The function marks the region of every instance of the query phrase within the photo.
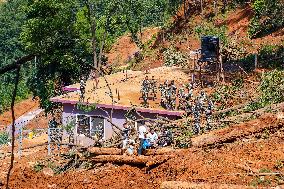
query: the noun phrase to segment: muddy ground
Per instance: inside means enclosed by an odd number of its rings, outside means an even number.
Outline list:
[[[37,161],[50,161],[50,167],[54,166],[54,162],[59,163],[63,160],[58,157],[47,157],[47,148],[43,146],[28,150],[23,153],[27,156],[20,159],[16,158],[16,165],[11,178],[11,188],[95,188],[159,188],[164,181],[185,181],[198,183],[203,182],[208,183],[231,184],[251,186],[275,186],[284,184],[284,179],[283,175],[273,175],[276,173],[284,171],[284,130],[281,128],[273,132],[266,131],[256,135],[253,134],[237,140],[234,142],[221,145],[204,148],[192,148],[176,151],[170,160],[149,170],[142,166],[118,165],[109,163],[103,164],[97,164],[93,169],[78,168],[59,174],[54,174],[49,167],[40,171],[35,171]],[[4,182],[5,172],[8,168],[9,156],[0,161],[1,169],[1,177],[2,183]],[[251,127],[247,123],[245,127]]]

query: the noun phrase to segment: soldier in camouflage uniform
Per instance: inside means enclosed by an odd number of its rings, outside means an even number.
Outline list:
[[[187,86],[186,86],[185,99],[185,110],[188,117],[192,112],[192,108],[194,103],[193,98],[193,92],[192,85],[190,84]]]
[[[185,105],[186,101],[185,97],[186,98],[185,90],[183,87],[179,89],[178,94],[179,104],[178,109],[181,110],[185,110]]]
[[[160,103],[163,108],[166,108],[166,102],[167,104],[166,99],[168,86],[168,82],[167,80],[163,83],[165,84],[160,84],[159,89],[161,93],[161,101]]]
[[[203,91],[202,90],[199,96],[199,102],[201,106],[202,113],[205,112],[206,106],[205,108],[205,104],[207,100],[206,93]]]
[[[174,80],[172,80],[167,92],[167,99],[168,109],[173,110],[175,109],[176,103],[176,96],[177,88],[174,83]]]
[[[199,97],[197,97],[197,98],[194,105],[192,106],[192,110],[194,118],[194,129],[193,127],[194,134],[198,134],[200,133],[200,129],[201,115],[201,106]]]
[[[80,82],[80,101],[82,102],[84,100],[85,96],[85,90],[86,84],[83,77],[81,77]]]
[[[151,92],[153,96],[153,100],[157,99],[156,98],[157,88],[157,82],[154,77],[153,75],[152,78],[150,82],[150,86]]]
[[[187,96],[190,98],[194,97],[193,96],[193,85],[190,83],[189,83],[187,88],[188,90]]]
[[[214,107],[213,102],[209,99],[207,99],[207,101],[208,105],[205,113],[206,117],[206,124],[207,122],[206,130],[211,130],[212,128],[211,123],[212,119],[212,115]]]
[[[148,76],[146,76],[142,83],[141,94],[142,92],[142,98],[144,102],[144,105],[147,105],[148,104],[147,100],[148,102],[148,97],[150,89],[150,81],[148,80]]]

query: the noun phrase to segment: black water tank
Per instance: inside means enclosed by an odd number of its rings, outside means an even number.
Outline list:
[[[201,57],[200,61],[206,62],[210,62],[215,61],[218,59],[219,53],[219,38],[215,36],[203,36],[205,37],[201,37]]]

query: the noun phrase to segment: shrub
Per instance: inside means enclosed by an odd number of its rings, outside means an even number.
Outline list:
[[[250,37],[253,38],[259,37],[263,35],[265,35],[277,30],[278,29],[283,27],[284,23],[284,11],[283,13],[284,4],[282,0],[255,0],[253,4],[252,5],[254,12],[255,13],[253,18],[250,23],[248,32]]]
[[[265,45],[261,47],[261,48],[258,52],[258,67],[263,68],[276,69],[274,68],[283,69],[284,57],[284,46],[282,45]],[[240,59],[241,62],[243,62],[243,68],[247,71],[252,71],[255,67],[254,60],[255,62],[255,56],[254,54],[250,54]]]
[[[279,46],[273,45],[264,45],[260,50],[258,54],[259,54],[259,58],[258,56],[259,62],[261,67],[266,68],[281,68],[283,67],[284,53],[284,47],[283,45]]]
[[[8,133],[4,132],[3,132],[1,133],[0,134],[0,145],[6,144],[10,141]]]
[[[274,70],[273,71],[266,73],[263,77],[259,87],[258,90],[260,92],[260,96],[258,100],[258,101],[250,103],[245,109],[245,111],[252,111],[263,107],[270,104],[284,102],[284,71]]]
[[[265,74],[259,87],[259,89],[261,93],[261,101],[266,104],[269,104],[283,102],[284,100],[284,71],[274,70]]]
[[[172,47],[168,49],[167,49],[163,52],[164,60],[164,65],[167,66],[182,66],[182,67],[186,66],[187,60],[184,54],[179,51],[177,51],[173,48]]]

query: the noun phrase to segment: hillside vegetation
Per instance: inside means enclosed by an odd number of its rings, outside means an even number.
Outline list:
[[[284,0],[168,0],[12,0],[0,3],[0,151],[0,189],[4,184],[5,178],[10,188],[168,188],[239,188],[276,187],[284,184],[284,20]],[[120,72],[100,83],[99,88],[103,85],[109,86],[109,91],[102,90],[103,97],[110,97],[113,104],[119,103],[114,100],[110,85],[116,84],[118,78],[123,78],[116,92],[117,100],[121,102],[120,95],[130,93],[118,93],[125,87],[134,90],[127,83],[135,85],[135,90],[140,91],[145,72],[139,72],[139,77],[124,79],[125,70],[138,70],[150,72],[159,82],[163,82],[159,75],[165,67],[159,68],[154,71],[150,69],[163,66],[172,67],[163,77],[175,79],[177,91],[188,86],[193,77],[192,97],[183,99],[190,108],[180,108],[182,97],[174,97],[173,108],[164,107],[164,111],[183,111],[183,115],[178,120],[157,116],[157,119],[144,118],[136,111],[136,105],[126,113],[127,121],[131,129],[122,131],[131,131],[128,138],[136,138],[135,145],[129,145],[127,151],[136,149],[142,140],[138,141],[136,113],[141,118],[141,122],[158,133],[162,143],[159,147],[145,150],[143,156],[126,155],[121,147],[124,132],[118,131],[121,118],[110,115],[105,120],[118,130],[110,140],[89,136],[96,125],[87,123],[80,137],[86,136],[88,142],[93,139],[96,144],[87,148],[76,144],[73,130],[77,122],[86,122],[85,116],[79,116],[64,125],[62,117],[62,104],[49,102],[51,97],[66,94],[61,87],[105,75]],[[213,35],[220,38],[220,60],[224,68],[218,71],[215,64],[204,63],[200,66],[194,67],[196,59],[191,54],[200,48],[200,37]],[[18,133],[11,138],[6,132],[7,126],[18,117],[38,108],[38,100],[22,100],[31,97],[38,97],[40,105],[45,111],[23,127],[23,138],[21,144]],[[88,100],[83,102],[85,93],[81,90],[82,99],[76,105],[77,110],[88,115],[97,108],[108,114],[110,113],[98,105],[100,99],[90,106],[89,99],[93,97],[94,86],[88,86]],[[49,141],[47,129],[51,119],[58,119],[58,128],[66,131],[63,136],[68,135],[68,141],[62,141],[62,136],[58,137],[54,146],[47,147]],[[131,100],[139,101],[141,106],[147,99],[140,100],[138,92],[126,99],[132,107]],[[23,101],[13,106],[15,111],[8,111],[14,97],[13,92],[17,85],[16,102]],[[46,156],[48,147],[53,147],[53,156]],[[155,99],[151,102],[160,109],[162,104]],[[23,146],[21,159],[15,152]],[[169,91],[165,100],[172,100]],[[12,129],[20,127],[18,123],[12,125]],[[57,140],[65,143],[58,145]]]

